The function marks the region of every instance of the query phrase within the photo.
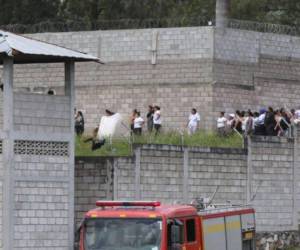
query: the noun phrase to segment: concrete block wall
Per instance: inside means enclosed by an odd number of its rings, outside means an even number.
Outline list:
[[[154,148],[148,148],[144,147],[146,148],[141,148],[140,163],[140,183],[138,184],[140,191],[140,198],[147,200],[155,200],[159,198],[163,201],[167,203],[171,203],[175,201],[183,201],[184,197],[183,186],[183,152],[177,149],[173,150],[165,149],[160,146],[158,150]]]
[[[0,91],[0,129],[4,128],[3,127],[3,91]]]
[[[276,230],[281,231],[294,228],[297,229],[297,222],[294,217],[294,182],[299,182],[296,175],[294,177],[294,168],[300,167],[294,165],[294,143],[293,139],[281,138],[274,137],[274,138],[255,137],[252,139],[251,156],[251,179],[251,186],[252,194],[256,196],[252,203],[256,209],[257,214],[256,218],[260,223],[260,231],[267,231]]]
[[[12,192],[14,205],[12,211],[14,215],[13,240],[13,249],[65,249],[69,249],[69,216],[70,206],[69,201],[72,195],[69,191],[69,161],[68,157],[25,155],[16,154],[14,158],[14,180]]]
[[[298,126],[294,131],[295,136],[296,138],[294,142],[294,170],[293,174],[295,182],[294,180],[294,184],[293,189],[295,199],[294,202],[294,207],[298,208],[299,206],[300,208],[300,180],[299,182],[300,176],[300,131],[300,126]],[[300,211],[296,209],[295,209],[294,213],[294,217],[298,219],[298,226],[300,223]]]
[[[184,127],[189,109],[195,107],[200,111],[204,120],[203,127],[211,129],[215,126],[214,120],[220,110],[227,110],[231,112],[238,109],[257,109],[263,105],[281,106],[281,102],[277,97],[277,90],[270,88],[262,92],[261,79],[269,79],[270,84],[281,83],[288,99],[293,98],[294,90],[298,91],[298,87],[300,67],[300,38],[291,36],[230,29],[219,29],[212,27],[195,27],[187,28],[153,29],[106,31],[34,34],[30,36],[40,40],[50,42],[92,54],[101,58],[107,64],[81,63],[76,65],[77,97],[76,105],[78,109],[85,111],[86,126],[89,130],[95,127],[105,108],[109,108],[127,115],[135,108],[141,109],[144,114],[149,103],[155,103],[159,105],[165,110],[165,127]],[[44,84],[48,87],[54,87],[60,94],[63,83],[63,71],[60,64],[51,64],[40,67],[35,65],[17,66],[15,73],[15,85],[19,88],[33,89]],[[194,104],[194,95],[190,92],[180,94],[174,98],[175,102],[169,100],[167,104],[154,95],[164,88],[169,90],[172,95],[190,85],[195,86],[197,97],[208,96],[215,95],[207,106],[205,101]],[[179,104],[184,105],[184,112],[168,112],[171,106],[175,111],[182,108]],[[121,103],[117,91],[123,94]],[[146,100],[144,105],[134,104],[142,101]],[[222,95],[225,87],[228,95]],[[127,89],[135,89],[137,93],[133,93]],[[212,87],[203,89],[203,84]],[[148,93],[152,93],[151,98],[147,97]],[[239,92],[240,96],[231,94]],[[92,98],[85,97],[90,94]],[[35,80],[30,80],[33,75]]]
[[[72,80],[66,82],[67,96],[56,96],[28,93],[24,93],[24,89],[19,89],[13,82],[14,74],[10,74],[10,80],[6,79],[4,90],[5,96],[1,93],[1,100],[6,97],[0,108],[1,119],[0,138],[0,149],[1,156],[0,163],[0,225],[1,229],[0,244],[0,249],[30,249],[35,250],[45,249],[60,250],[73,248],[74,211],[74,145],[73,102],[74,95],[72,91]],[[7,73],[13,73],[13,59],[7,59]],[[24,78],[30,82],[36,75],[29,74]],[[72,70],[66,70],[66,74],[70,79],[72,76]],[[70,69],[73,63],[67,63]]]
[[[216,29],[215,34],[214,67],[214,81],[218,84],[215,84],[213,89],[214,97],[213,101],[215,114],[222,109],[229,112],[239,109],[247,110],[249,108],[256,110],[262,107],[272,106],[276,108],[280,107],[293,108],[298,108],[298,104],[295,97],[299,90],[299,85],[300,77],[299,73],[300,66],[299,55],[300,47],[299,38],[285,35],[271,34],[229,29]]]
[[[0,188],[0,249],[3,249],[3,231],[5,230],[3,226],[3,189],[4,181],[3,176],[4,170],[3,161],[3,157],[1,153],[0,155]],[[1,149],[2,151],[2,146]]]
[[[69,132],[70,128],[70,117],[69,97],[63,96],[49,96],[45,95],[31,94],[15,93],[14,98],[14,127],[16,131],[23,131],[45,133],[62,133]]]
[[[132,109],[137,108],[145,112],[149,104],[159,104],[165,111],[165,127],[183,127],[191,108],[195,107],[205,114],[210,113],[206,97],[211,95],[208,86],[203,89],[203,85],[207,85],[212,82],[213,32],[213,27],[194,27],[192,28],[156,29],[111,31],[82,32],[49,34],[38,34],[30,35],[35,38],[92,54],[100,57],[107,64],[103,65],[88,63],[81,63],[76,65],[77,103],[77,108],[85,111],[86,126],[91,129],[99,122],[99,116],[107,106],[114,106],[110,109],[129,115]],[[38,67],[34,65],[18,66],[15,71],[15,86],[24,89],[33,89],[42,85],[59,88],[63,85],[63,72],[60,64],[50,64],[46,66]],[[127,92],[127,89],[142,89],[134,93],[122,94],[124,102],[115,97],[113,90],[117,89],[122,93]],[[182,94],[181,102],[185,102],[184,107],[178,107],[178,96],[172,95],[177,92]],[[173,99],[166,103],[162,89],[167,89],[167,94]],[[189,90],[181,89],[185,85],[195,85],[189,94]],[[203,127],[211,126],[211,122],[207,122],[204,118]],[[95,92],[107,94],[103,97],[94,95]],[[197,96],[191,93],[198,87]],[[96,98],[90,98],[86,102],[86,94]],[[144,102],[145,98],[144,106],[134,104]],[[128,103],[128,107],[124,107],[123,103]],[[152,93],[159,93],[158,98]],[[152,58],[157,61],[151,64]],[[101,107],[102,111],[98,109],[92,107]],[[169,113],[177,114],[176,116],[169,115]],[[30,79],[35,75],[35,81]],[[113,105],[109,104],[112,99]]]
[[[212,114],[216,116],[218,112],[223,111],[227,113],[233,113],[237,110],[248,110],[249,108],[256,111],[263,107],[267,108],[267,107],[271,106],[276,109],[281,108],[291,109],[293,108],[298,109],[300,106],[298,99],[300,92],[299,84],[298,80],[288,80],[274,79],[266,77],[258,77],[254,79],[254,86],[240,86],[220,83],[216,83],[213,88],[213,110]]]
[[[100,159],[76,158],[75,180],[75,184],[76,188],[75,193],[75,213],[76,225],[78,226],[87,211],[95,207],[96,200],[100,200],[113,199],[113,195],[112,190],[113,190],[112,183],[109,182],[109,177],[112,178],[112,169],[110,169],[110,159],[106,159],[104,158]]]
[[[145,118],[149,104],[156,104],[161,106],[162,124],[162,129],[183,130],[185,128],[191,107],[195,107],[199,112],[203,116],[199,126],[203,129],[212,126],[214,121],[211,119],[212,105],[212,101],[211,86],[207,84],[173,84],[172,86],[168,85],[160,85],[158,88],[153,85],[126,86],[125,90],[122,86],[113,86],[103,89],[91,87],[81,87],[77,88],[76,92],[77,108],[83,110],[87,127],[97,127],[102,116],[105,112],[106,108],[122,114],[125,124],[129,124],[129,117],[133,109],[136,108],[141,111],[141,115]]]
[[[214,148],[203,150],[195,148],[189,150],[189,173],[188,180],[189,178],[188,188],[189,200],[201,197],[211,197],[218,186],[219,190],[216,195],[215,202],[220,203],[226,203],[228,200],[235,204],[246,204],[246,195],[245,197],[247,180],[247,151],[242,149],[241,150],[223,149],[214,149]]]
[[[136,189],[135,182],[135,163],[134,158],[118,158],[117,161],[116,165],[114,167],[114,181],[113,179],[114,185],[113,183],[114,189],[114,199],[118,200],[122,199],[126,200],[130,200],[135,198]]]
[[[253,137],[249,143],[248,149],[195,148],[189,148],[165,145],[150,145],[136,146],[134,158],[114,158],[112,163],[113,169],[113,199],[118,200],[133,200],[137,199],[148,200],[160,200],[165,203],[188,202],[196,198],[205,197],[211,197],[218,186],[219,189],[215,197],[214,203],[225,203],[230,200],[233,204],[249,204],[256,209],[257,231],[277,231],[296,230],[298,227],[300,211],[300,191],[299,180],[300,176],[299,159],[299,139],[294,139],[271,137]],[[97,186],[102,198],[106,199],[105,195],[107,188],[103,182],[99,184],[104,178],[90,178],[95,187],[87,185],[79,178],[75,188],[80,193],[83,186],[87,187],[85,200],[92,203],[80,204],[76,205],[78,211],[77,216],[94,207],[95,200],[99,199],[93,190]],[[107,167],[106,160],[102,159],[93,166],[85,162],[89,169],[85,171],[81,162],[76,167],[82,176],[87,176],[91,168],[93,173],[101,171]]]
[[[251,86],[255,88],[257,85],[253,78],[260,77],[267,77],[273,79],[287,79],[300,80],[299,71],[299,58],[300,47],[299,38],[285,35],[272,34],[230,29],[216,29],[214,40],[214,81],[227,84],[234,84],[240,86]],[[272,94],[276,94],[276,91],[269,90]],[[251,95],[255,96],[255,92]],[[286,84],[288,87],[288,81]]]

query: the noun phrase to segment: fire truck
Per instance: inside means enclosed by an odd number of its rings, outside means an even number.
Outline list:
[[[231,205],[227,206],[206,206],[202,204],[195,205],[163,205],[159,202],[155,201],[134,201],[130,202],[120,201],[96,201],[97,208],[87,212],[79,230],[79,249],[82,250],[195,250],[255,250],[255,211],[251,208]]]

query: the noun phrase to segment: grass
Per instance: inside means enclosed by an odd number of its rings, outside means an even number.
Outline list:
[[[153,134],[147,134],[140,136],[134,136],[131,141],[135,144],[156,144],[179,145],[201,147],[208,147],[231,148],[243,148],[243,141],[241,137],[236,134],[224,137],[221,137],[215,133],[211,132],[200,131],[192,136],[185,134],[181,134],[177,132],[162,133],[156,136]],[[131,146],[129,142],[129,138],[117,138],[112,140],[112,144],[106,143],[102,148],[92,152],[90,148],[92,143],[84,143],[85,136],[82,137],[76,137],[76,150],[75,152],[76,156],[127,156],[131,155]]]

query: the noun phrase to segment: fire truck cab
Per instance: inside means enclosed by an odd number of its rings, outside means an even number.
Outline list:
[[[193,205],[161,205],[160,202],[132,202],[98,201],[96,204],[98,208],[90,211],[86,215],[80,229],[80,234],[79,249],[82,250],[194,250],[255,250],[255,223],[254,210],[250,208],[234,207],[211,208],[198,211]]]

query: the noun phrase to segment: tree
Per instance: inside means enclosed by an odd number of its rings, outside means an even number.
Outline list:
[[[58,13],[60,4],[60,0],[0,0],[0,24],[11,24],[15,23],[22,24],[33,24],[48,20],[52,20],[56,18]]]

